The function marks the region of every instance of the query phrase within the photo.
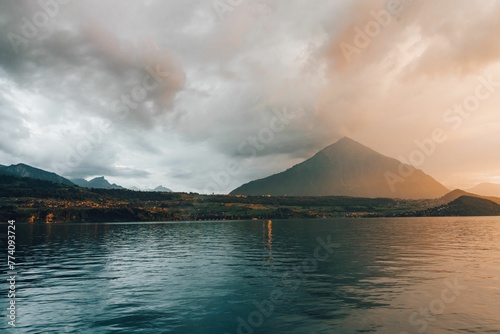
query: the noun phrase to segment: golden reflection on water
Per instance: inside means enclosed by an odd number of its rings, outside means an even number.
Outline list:
[[[272,259],[272,221],[270,220],[268,220],[267,228],[268,230],[268,246],[270,255],[270,259]]]
[[[273,258],[272,251],[273,234],[272,229],[272,220],[268,220],[266,226],[266,221],[262,222],[263,243],[264,249],[269,252],[269,260],[270,262]]]

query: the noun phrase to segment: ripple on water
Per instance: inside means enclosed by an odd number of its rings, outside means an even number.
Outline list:
[[[18,226],[17,258],[18,262],[17,303],[18,333],[236,333],[241,322],[256,324],[262,314],[262,324],[253,329],[258,333],[415,333],[425,326],[428,333],[500,333],[500,221],[496,218],[423,218],[419,219],[360,219],[308,221],[242,222],[55,225],[49,226]],[[315,251],[327,237],[340,246],[329,253],[326,259],[315,261]],[[456,283],[463,287],[451,302],[443,302],[443,290]],[[421,308],[436,309],[432,322],[418,315],[410,322],[410,317]],[[279,295],[279,302],[269,304],[272,295]],[[0,331],[5,330],[7,324],[0,324]],[[2,289],[7,290],[6,282],[2,282]]]

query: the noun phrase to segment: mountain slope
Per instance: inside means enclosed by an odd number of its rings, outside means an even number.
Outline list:
[[[468,189],[469,192],[477,194],[484,196],[489,196],[500,197],[500,184],[490,183],[482,183],[470,189]]]
[[[438,200],[443,204],[447,204],[463,196],[473,197],[485,199],[491,201],[495,203],[500,204],[500,198],[497,197],[483,196],[467,192],[460,189],[456,189],[447,194]]]
[[[461,196],[448,204],[443,206],[431,209],[426,211],[426,215],[433,216],[496,216],[500,215],[500,205],[489,200],[477,197],[465,196]]]
[[[25,164],[20,163],[16,165],[6,166],[0,165],[0,173],[6,175],[10,175],[18,177],[23,177],[35,179],[40,180],[48,181],[69,186],[75,186],[72,182],[54,173],[45,171]]]
[[[383,155],[348,138],[343,138],[336,143],[324,149],[309,159],[281,173],[259,180],[248,183],[234,190],[231,194],[252,195],[322,196],[345,196],[374,198],[379,197],[412,199],[437,198],[445,195],[449,190],[428,175],[417,169],[406,179],[400,178],[401,182],[395,183],[392,189],[386,178],[387,174],[399,175],[398,170],[401,164],[398,160]]]
[[[72,179],[73,183],[81,187],[87,188],[102,189],[126,189],[116,184],[112,184],[107,181],[104,177],[98,177],[88,181],[84,179]]]

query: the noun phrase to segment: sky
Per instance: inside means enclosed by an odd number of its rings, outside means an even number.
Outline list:
[[[500,182],[500,42],[500,0],[319,0],[314,2],[303,0],[76,0],[2,0],[0,6],[0,165],[24,163],[72,178],[104,177],[123,186],[147,189],[162,185],[179,192],[226,193],[246,182],[280,172],[312,156],[345,135],[387,156],[410,162],[450,188],[469,188],[481,182]]]

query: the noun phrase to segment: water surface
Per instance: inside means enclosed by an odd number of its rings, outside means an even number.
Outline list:
[[[15,330],[7,328],[6,316],[0,325],[0,332],[29,333],[311,333],[500,333],[500,218],[413,218],[409,219],[347,219],[341,220],[265,221],[41,225],[17,225],[17,326]],[[2,310],[7,308],[6,292],[3,298]],[[9,289],[2,280],[2,292]]]

